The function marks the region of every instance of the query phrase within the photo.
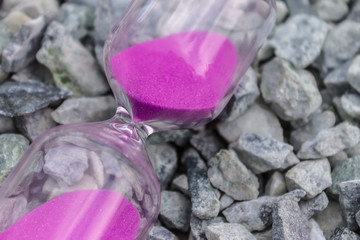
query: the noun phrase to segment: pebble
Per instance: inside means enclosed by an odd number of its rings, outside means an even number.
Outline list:
[[[61,89],[54,87],[45,85],[40,82],[27,82],[21,83],[9,81],[0,85],[0,114],[8,117],[19,116],[35,112],[36,111],[47,106],[52,103],[65,98],[69,96],[69,93]]]
[[[355,218],[356,213],[360,210],[360,204],[359,206],[360,198],[360,180],[356,179],[358,180],[347,181],[339,183],[339,201],[342,212],[342,215],[347,227],[351,230],[355,231],[359,229],[359,227],[356,221],[356,216]]]
[[[2,20],[12,35],[16,34],[21,28],[23,24],[31,20],[31,18],[25,14],[19,11],[15,11],[11,12],[3,19]]]
[[[253,232],[252,234],[255,236],[256,240],[272,240],[272,232],[270,227],[269,229],[259,232]]]
[[[358,94],[346,93],[348,94],[344,94],[341,98],[341,103],[344,110],[348,115],[357,120],[360,120],[360,95]]]
[[[209,160],[211,158],[221,149],[225,147],[225,146],[213,132],[209,131],[201,131],[201,132],[195,135],[193,135],[190,141],[191,145],[203,156],[205,160]]]
[[[273,222],[272,227],[273,239],[279,239],[283,240],[292,239],[296,239],[300,240],[305,239],[310,239],[310,225],[308,221],[301,211],[299,207],[297,202],[289,199],[284,199],[274,204],[273,209],[272,216]]]
[[[47,26],[52,19],[52,15],[48,14],[26,22],[22,26],[8,45],[3,49],[2,56],[2,67],[3,71],[8,72],[14,72],[18,71],[26,66],[35,59],[35,55],[41,46],[41,42],[42,38]]]
[[[355,22],[350,20],[345,20],[339,24],[332,30],[329,33],[325,41],[323,48],[323,52],[324,64],[323,68],[328,69],[333,69],[338,67],[347,61],[353,58],[360,48],[360,23]]]
[[[310,219],[309,221],[310,227],[310,240],[326,240],[326,239],[321,229],[318,224],[314,219]]]
[[[148,237],[147,236],[146,240],[178,240],[178,238],[171,232],[165,228],[161,226],[154,226],[151,230]]]
[[[194,239],[199,240],[206,240],[205,233],[205,228],[209,225],[215,223],[224,223],[226,222],[224,218],[222,217],[217,217],[210,219],[206,220],[202,220],[196,217],[192,214],[191,217],[190,221],[191,231],[192,234]]]
[[[178,190],[185,194],[185,195],[190,196],[189,189],[188,179],[186,175],[185,174],[181,174],[173,179],[172,184],[172,188],[176,190]]]
[[[176,229],[182,231],[188,231],[190,224],[191,204],[189,199],[182,194],[178,192],[170,191],[161,191],[161,201],[160,218],[167,227],[171,229]]]
[[[345,149],[353,146],[359,143],[360,139],[360,129],[357,127],[347,122],[343,122],[332,128],[322,130],[314,137],[310,139],[303,143],[300,150],[297,155],[301,159],[314,159],[326,157],[331,156]]]
[[[6,25],[1,21],[0,22],[0,53],[2,53],[3,49],[9,44],[12,38],[12,35],[10,31]]]
[[[358,1],[355,1],[353,5],[349,15],[348,14],[348,19],[351,20],[352,20],[356,22],[360,22],[360,1],[356,0]]]
[[[345,17],[348,13],[349,12],[349,8],[346,2],[347,1],[339,0],[331,0],[333,1],[325,0],[316,0],[314,4],[313,5],[313,10],[318,17],[326,21],[336,21],[340,20]]]
[[[6,133],[15,132],[15,126],[12,118],[8,117],[5,117],[0,115],[0,133]]]
[[[51,115],[56,122],[60,124],[70,124],[88,122],[93,122],[106,120],[110,118],[115,114],[116,110],[116,104],[113,96],[102,96],[98,97],[90,97],[70,98],[65,100]]]
[[[360,240],[360,236],[354,232],[352,231],[347,228],[336,228],[334,233],[331,237],[330,240]]]
[[[88,50],[78,41],[69,34],[67,34],[64,27],[59,23],[53,21],[48,27],[41,47],[36,56],[38,61],[48,67],[52,73],[57,86],[62,87],[72,92],[76,96],[84,95],[91,96],[101,95],[109,90],[109,87],[95,60]]]
[[[270,177],[267,182],[265,187],[265,191],[264,195],[269,196],[280,196],[286,193],[287,192],[285,179],[284,175],[277,171],[275,171]]]
[[[255,103],[242,115],[236,119],[230,122],[221,122],[217,125],[217,129],[221,136],[225,139],[230,143],[234,141],[239,138],[242,134],[247,133],[253,133],[264,137],[273,138],[279,141],[283,141],[283,130],[278,119],[275,114],[268,109],[268,107],[263,104],[259,103]],[[261,128],[257,126],[262,126]]]
[[[339,163],[344,161],[348,159],[348,156],[346,152],[345,151],[341,151],[336,154],[332,156],[328,157],[328,159],[332,168],[335,168],[338,163],[339,165]]]
[[[44,13],[49,11],[55,13],[58,11],[59,6],[59,2],[56,0],[31,0],[31,2],[36,3],[42,7]],[[3,0],[2,7],[3,10],[8,11],[12,9],[22,2],[27,2],[27,0]]]
[[[51,73],[45,66],[41,64],[36,61],[34,61],[18,72],[14,73],[11,77],[12,80],[19,82],[24,82],[39,81],[45,84],[45,85],[49,85],[54,86],[55,84]]]
[[[161,186],[161,189],[165,189],[170,182],[173,177],[178,165],[178,160],[176,150],[174,147],[168,144],[147,144],[147,152],[159,181]]]
[[[234,201],[234,199],[229,196],[225,194],[220,198],[220,211],[221,211],[225,209],[231,205]]]
[[[257,177],[250,171],[246,167],[240,160],[236,154],[233,150],[222,150],[209,160],[208,165],[209,167],[208,172],[208,176],[210,180],[212,185],[225,193],[234,199],[239,201],[244,200],[249,200],[257,198],[259,191],[259,183]]]
[[[347,80],[352,87],[359,93],[360,93],[360,56],[358,56],[354,58],[354,59],[351,63],[348,69],[347,76]]]
[[[339,97],[334,97],[332,101],[335,108],[338,114],[339,118],[339,120],[346,121],[352,123],[354,123],[354,121],[352,117],[346,113],[346,112],[343,108],[342,104],[341,103],[341,98]]]
[[[215,190],[211,185],[210,181],[207,175],[207,168],[204,162],[199,155],[194,149],[189,149],[184,153],[183,158],[187,165],[187,172],[189,184],[189,189],[191,198],[192,208],[192,213],[197,217],[201,219],[209,219],[217,216],[220,210],[220,201],[216,195]]]
[[[294,15],[304,13],[309,13],[310,11],[310,5],[309,0],[285,0],[289,8],[291,15]]]
[[[15,6],[11,11],[18,11],[23,13],[30,17],[32,19],[39,17],[44,14],[44,11],[42,7],[36,2],[27,2],[23,1]]]
[[[287,165],[285,160],[290,153],[294,149],[291,145],[275,140],[276,139],[262,137],[255,134],[245,133],[237,140],[231,144],[230,143],[230,148],[234,149],[237,153],[240,158],[245,165],[256,174],[266,172],[271,170],[283,168]]]
[[[346,154],[350,157],[354,157],[358,155],[360,155],[360,143],[356,144],[355,146],[345,149]]]
[[[317,17],[305,14],[298,14],[291,17],[283,24],[278,26],[275,30],[271,43],[275,49],[275,55],[289,61],[297,68],[304,68],[310,65],[316,58],[320,56],[321,50],[326,38],[328,30],[327,23],[317,18]]]
[[[332,96],[340,96],[347,92],[350,88],[350,85],[347,79],[347,76],[349,68],[352,62],[353,61],[347,61],[342,65],[329,72],[326,76],[324,80],[324,84],[329,92]]]
[[[0,184],[2,183],[7,176],[15,166],[23,155],[27,149],[29,145],[29,141],[24,137],[22,135],[16,134],[1,134],[0,137]]]
[[[312,199],[307,200],[303,200],[299,202],[299,207],[306,217],[308,219],[312,218],[315,214],[320,213],[326,209],[329,203],[329,200],[324,191],[317,196]]]
[[[180,147],[183,147],[189,144],[189,142],[193,134],[191,130],[187,129],[182,129],[180,130],[170,130],[155,132],[148,137],[147,141],[152,144],[156,144],[163,143],[172,142],[176,145]]]
[[[256,239],[245,227],[240,224],[232,223],[215,223],[211,224],[205,228],[205,234],[208,240],[256,240]]]
[[[306,197],[310,199],[321,193],[324,190],[332,185],[331,168],[328,159],[322,159],[320,160],[302,161],[292,168],[288,170],[285,176],[287,186],[288,190],[303,189],[307,193]]]
[[[56,126],[57,124],[53,120],[50,114],[54,111],[53,110],[49,108],[45,108],[37,111],[33,113],[25,115],[15,118],[15,121],[17,129],[28,138],[32,141],[34,141],[39,135],[48,130]]]
[[[288,16],[289,12],[289,10],[285,2],[281,1],[282,0],[277,0],[276,2],[277,16],[276,23],[278,24],[284,21],[287,16]]]

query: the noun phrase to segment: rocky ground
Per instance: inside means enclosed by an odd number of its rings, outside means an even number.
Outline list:
[[[162,203],[159,219],[148,240],[198,239],[220,240],[225,239],[272,239],[351,240],[360,239],[360,46],[360,0],[288,0],[284,2],[277,0],[277,24],[268,40],[264,44],[230,102],[218,119],[203,128],[162,132],[150,136],[148,150],[162,188]],[[115,110],[115,102],[102,71],[102,48],[108,32],[129,1],[125,0],[76,0],[59,2],[55,0],[3,0],[0,15],[0,51],[2,58],[0,68],[0,184],[30,144],[39,134],[59,124],[98,121],[110,118]]]

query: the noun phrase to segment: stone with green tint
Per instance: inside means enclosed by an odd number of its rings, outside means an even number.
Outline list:
[[[29,142],[26,138],[21,135],[17,134],[3,134],[1,135],[0,136],[0,184],[1,184],[22,156],[28,147],[29,146]]]
[[[7,26],[2,22],[0,22],[0,54],[2,51],[10,42],[12,35],[9,30]]]
[[[332,185],[329,190],[330,193],[334,195],[339,195],[339,183],[346,181],[354,180],[356,179],[360,179],[360,155],[348,159],[336,165],[336,166],[333,170],[331,175],[332,177]]]

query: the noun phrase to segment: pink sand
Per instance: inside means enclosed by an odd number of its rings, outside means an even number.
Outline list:
[[[132,204],[116,192],[107,190],[87,190],[68,193],[60,196],[48,202],[37,208],[19,220],[0,235],[0,240],[18,240],[22,239],[27,240],[93,240],[97,239],[106,240],[134,240],[137,233],[140,218],[137,210]]]
[[[235,73],[237,62],[236,48],[228,39],[220,35],[207,32],[184,32],[133,46],[117,54],[111,59],[110,66],[113,76],[120,85],[129,98],[132,108],[135,122],[157,119],[166,120],[197,121],[210,116],[227,92],[232,82]]]

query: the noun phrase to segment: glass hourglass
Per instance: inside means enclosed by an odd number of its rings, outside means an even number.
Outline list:
[[[160,206],[160,187],[144,146],[147,135],[159,130],[194,127],[205,124],[215,118],[225,106],[273,25],[275,20],[275,0],[134,0],[114,27],[105,45],[104,56],[106,74],[119,106],[114,117],[104,122],[61,126],[48,131],[35,140],[0,188],[0,240],[9,239],[144,239],[157,218]]]

